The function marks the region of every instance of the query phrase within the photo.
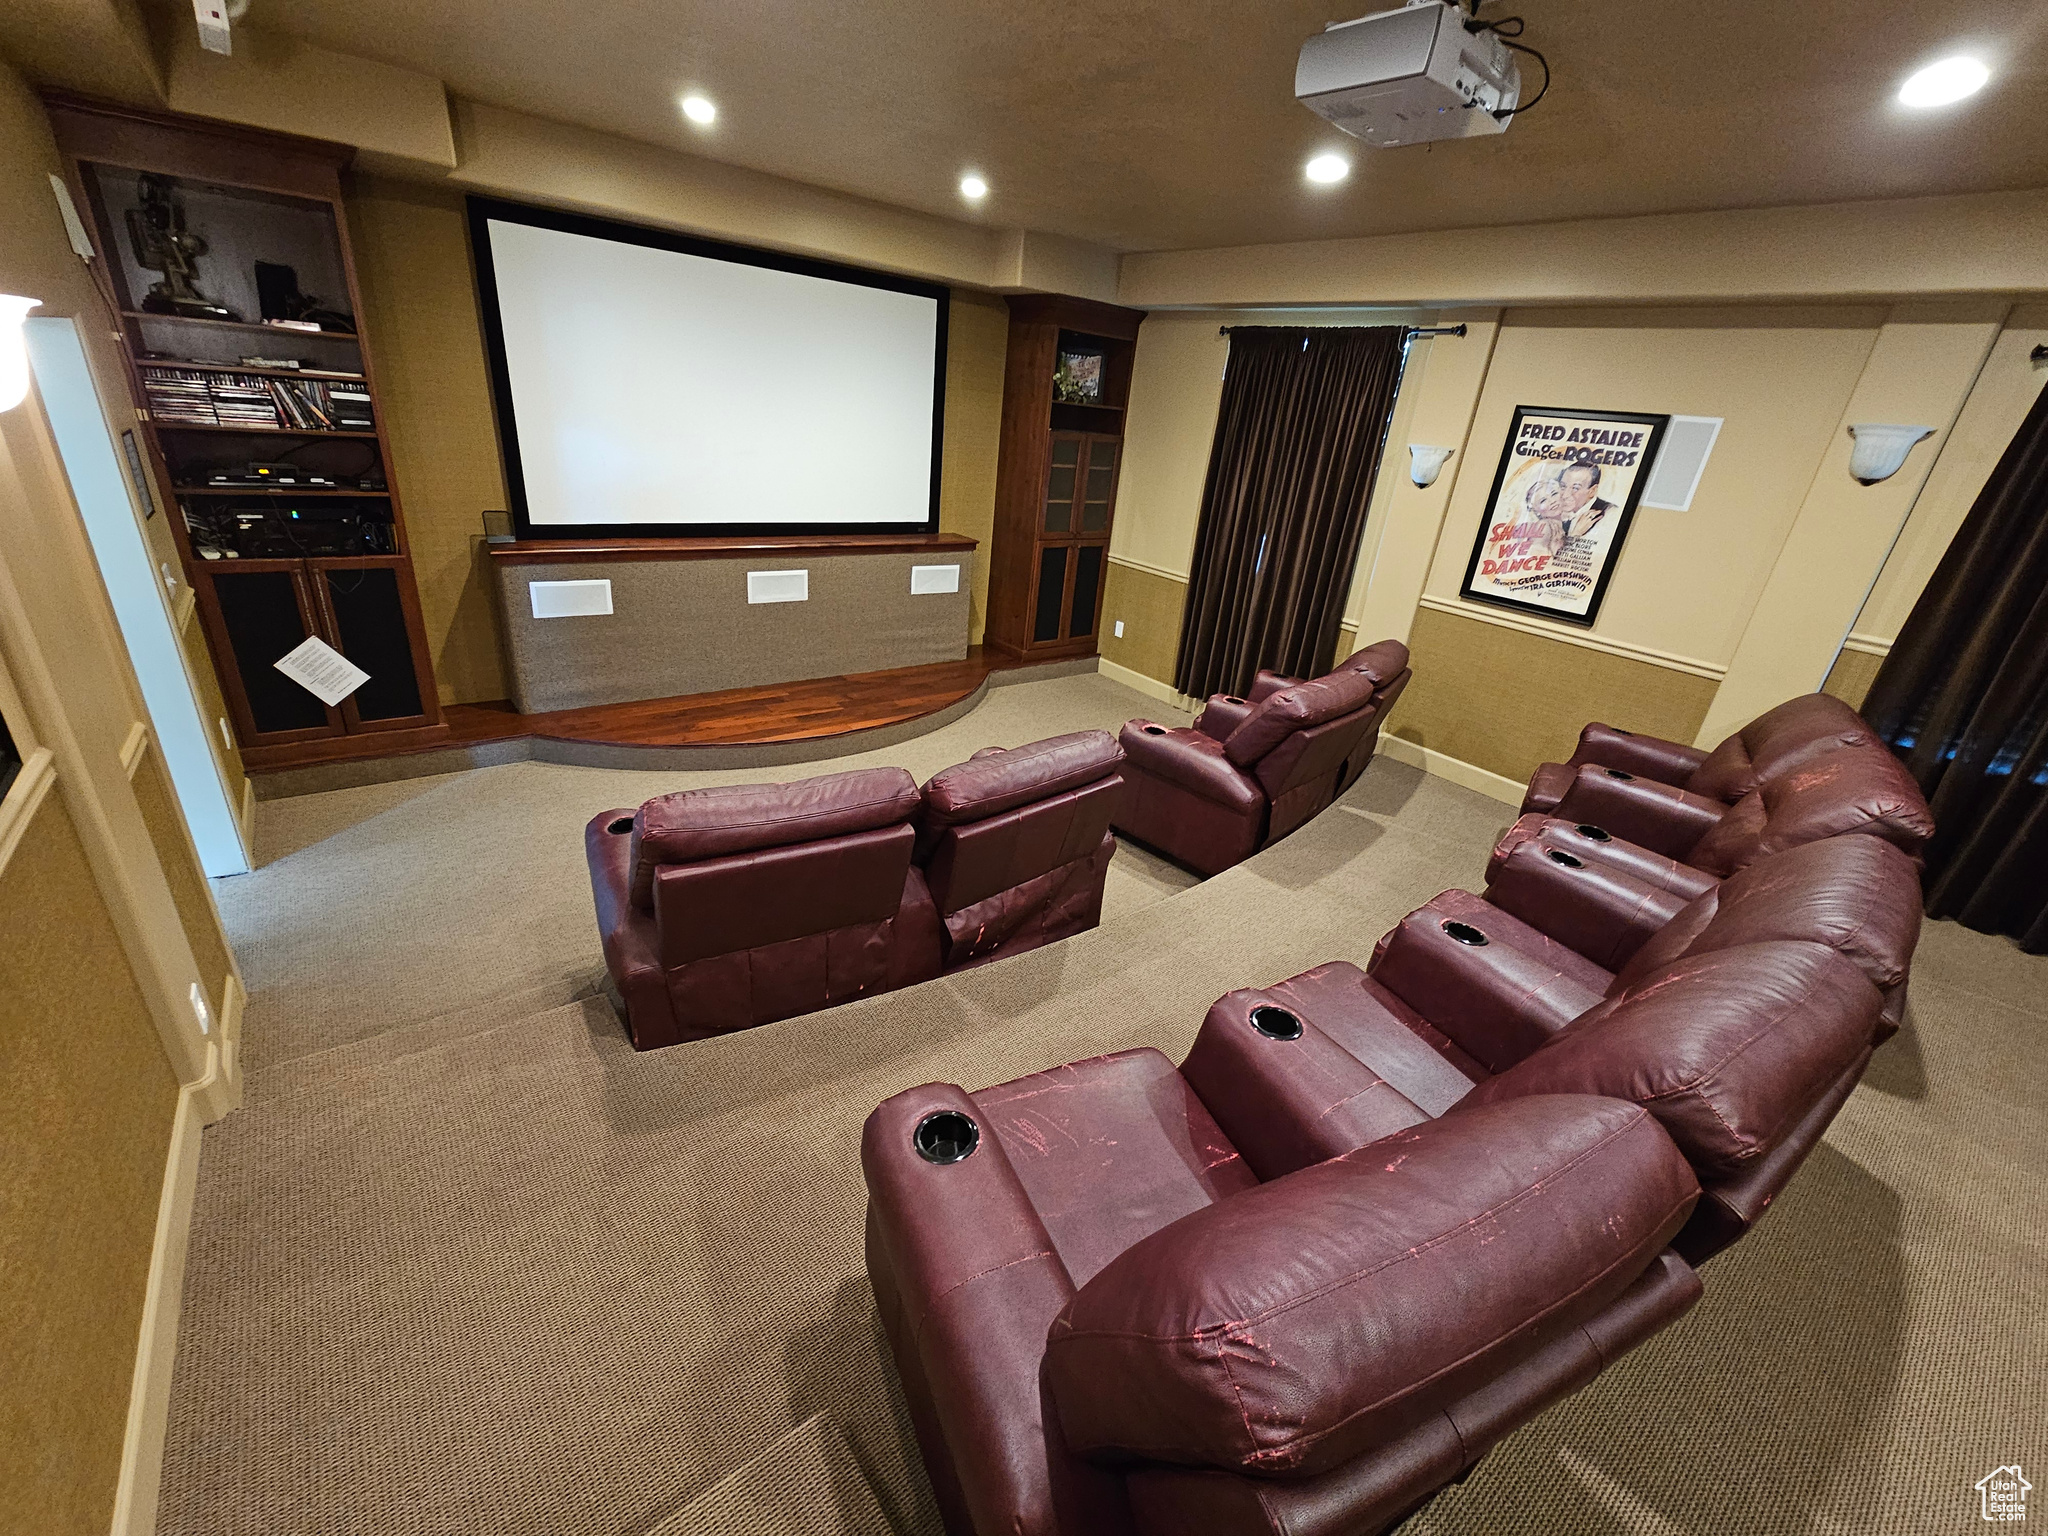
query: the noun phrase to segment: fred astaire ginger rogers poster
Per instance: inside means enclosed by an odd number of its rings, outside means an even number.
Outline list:
[[[1593,624],[1640,495],[1642,477],[1653,460],[1669,417],[1662,415],[1517,406],[1461,593],[1463,597],[1585,626]]]

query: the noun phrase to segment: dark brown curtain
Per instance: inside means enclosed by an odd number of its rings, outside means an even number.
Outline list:
[[[1961,527],[1899,636],[1866,699],[1863,713],[1906,763],[1928,796],[1938,827],[1927,853],[1927,911],[1981,931],[2010,935],[2030,952],[2048,952],[2048,389],[2044,389]]]
[[[1331,666],[1347,590],[1401,374],[1405,328],[1257,328],[1234,329],[1205,488],[1175,674],[1176,688],[1193,697],[1243,692],[1261,666],[1298,676],[1314,676]]]

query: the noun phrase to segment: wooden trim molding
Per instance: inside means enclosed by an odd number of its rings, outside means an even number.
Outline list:
[[[1189,573],[1179,573],[1141,561],[1111,553],[1108,557],[1110,564],[1122,566],[1185,585],[1190,581]]]
[[[1426,594],[1419,599],[1419,606],[1433,611],[1519,631],[1717,681],[1723,678],[1728,668],[1724,665],[1582,632],[1538,620],[1491,610],[1476,604],[1465,603]]]
[[[1526,786],[1469,762],[1423,746],[1388,732],[1381,736],[1378,750],[1380,754],[1509,805],[1519,807],[1526,793]]]
[[[485,546],[490,559],[501,564],[545,564],[591,561],[601,562],[811,557],[855,554],[961,552],[976,550],[979,541],[970,536],[940,532],[936,534],[718,538],[691,539],[669,538],[584,540],[526,540]]]
[[[1843,642],[1842,649],[1881,658],[1887,657],[1896,640],[1883,638],[1858,632],[1851,632]]]
[[[190,1227],[201,1151],[201,1131],[207,1117],[199,1095],[210,1090],[220,1076],[217,1049],[207,1078],[181,1088],[173,1124],[149,1266],[111,1527],[113,1536],[154,1536]]]
[[[4,872],[30,823],[56,781],[54,755],[49,748],[36,748],[30,752],[0,805],[0,875]]]
[[[132,723],[128,733],[119,751],[119,755],[126,777],[132,782],[150,744],[150,728],[143,722],[137,721]]]
[[[1202,701],[1193,700],[1177,692],[1170,684],[1111,661],[1098,658],[1098,671],[1103,676],[1191,715],[1197,714],[1203,706]]]

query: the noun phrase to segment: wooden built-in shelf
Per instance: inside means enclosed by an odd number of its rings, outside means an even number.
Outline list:
[[[140,368],[158,367],[210,373],[249,374],[290,379],[313,379],[325,381],[367,382],[363,373],[309,369],[285,369],[258,365],[217,363],[194,360],[147,357],[139,357],[136,364]]]
[[[206,317],[131,310],[122,310],[124,317],[143,322],[161,321],[219,329],[258,333],[274,337],[292,337],[305,341],[329,339],[360,342],[360,331],[307,331],[275,326],[261,322],[227,321]]]
[[[312,488],[300,489],[260,486],[238,487],[212,486],[174,486],[174,492],[178,497],[197,496],[220,497],[259,496],[301,498],[318,497],[345,497],[361,499],[391,499],[389,490],[351,490],[343,488]]]
[[[161,432],[191,432],[274,435],[317,438],[378,440],[379,436],[376,432],[343,431],[271,427],[254,424],[218,425],[164,419],[151,413],[150,422]]]

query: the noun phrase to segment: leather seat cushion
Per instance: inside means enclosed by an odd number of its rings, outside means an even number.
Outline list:
[[[856,770],[789,783],[724,786],[663,795],[646,801],[636,815],[632,835],[633,901],[643,908],[652,906],[655,872],[661,866],[785,846],[884,827],[907,821],[921,804],[917,785],[907,770],[892,767]]]
[[[1588,1093],[1633,1100],[1655,1114],[1701,1176],[1735,1173],[1770,1150],[1868,1047],[1882,999],[1853,963],[1818,943],[1774,941],[1690,956],[1640,978],[1633,986],[1587,1012],[1541,1048],[1473,1089],[1464,1106],[1499,1103],[1527,1094]]]
[[[1360,1150],[1284,1176],[1179,1221],[1126,1251],[1075,1292],[1049,1331],[1045,1371],[1067,1444],[1090,1458],[1146,1460],[1282,1476],[1317,1474],[1362,1455],[1507,1371],[1607,1306],[1636,1280],[1679,1229],[1697,1198],[1697,1183],[1666,1135],[1637,1106],[1583,1097],[1551,1097],[1465,1110],[1397,1132]]]
[[[1297,731],[1360,710],[1370,703],[1377,684],[1365,673],[1339,671],[1308,682],[1294,684],[1267,697],[1222,744],[1225,755],[1236,767],[1248,769]]]
[[[1815,941],[1846,955],[1879,988],[1893,987],[1905,978],[1921,927],[1921,889],[1917,870],[1906,855],[1878,838],[1840,835],[1767,857],[1739,872],[1688,905],[1643,944],[1616,976],[1616,990],[1633,989],[1644,977],[1687,955],[1778,939]]]
[[[1089,730],[1043,740],[995,753],[980,754],[933,776],[925,785],[921,827],[937,828],[982,820],[1103,778],[1122,764],[1125,754],[1114,737],[1104,730]]]
[[[1079,1285],[1131,1245],[1190,1212],[1257,1184],[1254,1175],[1167,1058],[1149,1047],[1086,1060],[982,1090],[971,1095],[987,1130],[996,1135],[1074,1282]]]

